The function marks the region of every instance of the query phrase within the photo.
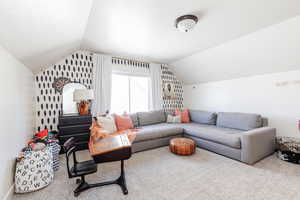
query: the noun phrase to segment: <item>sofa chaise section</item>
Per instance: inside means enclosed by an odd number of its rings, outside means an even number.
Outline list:
[[[184,125],[184,135],[193,139],[194,139],[199,147],[218,153],[243,162],[248,164],[252,164],[273,153],[275,149],[275,141],[276,129],[262,126],[266,125],[266,120],[259,115],[255,114],[241,113],[218,113],[216,118],[215,125],[191,124]],[[197,113],[198,119],[202,111],[193,111],[190,113],[193,120],[193,113]],[[202,115],[210,119],[216,114],[211,113],[212,116],[207,115],[207,111]],[[209,124],[212,124],[211,120]]]

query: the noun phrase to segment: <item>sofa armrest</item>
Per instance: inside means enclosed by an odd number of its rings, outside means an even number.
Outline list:
[[[241,138],[241,149],[242,147],[241,155],[241,161],[249,164],[252,164],[265,157],[275,152],[275,142],[276,130],[275,128],[267,127],[261,127],[263,128],[259,128],[244,132]]]

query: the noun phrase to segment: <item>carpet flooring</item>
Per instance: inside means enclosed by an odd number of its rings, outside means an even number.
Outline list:
[[[275,155],[273,155],[251,166],[239,162],[205,150],[198,149],[194,155],[186,157],[178,156],[170,153],[167,147],[163,147],[156,149],[134,154],[130,160],[126,161],[125,166],[126,176],[129,193],[126,197],[123,195],[119,186],[114,185],[91,189],[83,193],[77,198],[73,196],[73,190],[76,188],[75,179],[68,179],[67,176],[64,156],[61,157],[61,168],[56,174],[54,182],[47,187],[39,191],[27,194],[19,195],[14,195],[14,200],[71,200],[73,199],[84,200],[169,200],[173,199],[180,200],[266,200],[300,200],[300,166],[279,160]],[[87,177],[87,181],[91,183],[113,179],[119,177],[120,162],[110,163],[102,164],[98,166],[98,173]],[[83,151],[79,154],[80,159],[88,159],[88,152]]]

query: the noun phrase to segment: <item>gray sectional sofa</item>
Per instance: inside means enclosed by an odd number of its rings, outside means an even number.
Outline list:
[[[257,114],[220,112],[218,113],[195,110],[190,110],[190,115],[191,123],[166,123],[166,113],[163,111],[141,112],[130,115],[135,126],[141,129],[137,134],[137,136],[132,146],[133,152],[137,152],[145,150],[169,145],[169,140],[178,137],[185,137],[193,139],[197,144],[198,147],[235,159],[248,164],[252,164],[273,153],[275,148],[275,140],[276,130],[275,128],[267,127],[267,119],[263,118]]]

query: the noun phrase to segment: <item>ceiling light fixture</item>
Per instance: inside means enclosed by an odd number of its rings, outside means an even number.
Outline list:
[[[198,17],[194,15],[185,15],[178,17],[176,20],[176,22],[175,27],[181,31],[183,32],[187,32],[194,28],[194,27],[197,23],[198,21]]]

